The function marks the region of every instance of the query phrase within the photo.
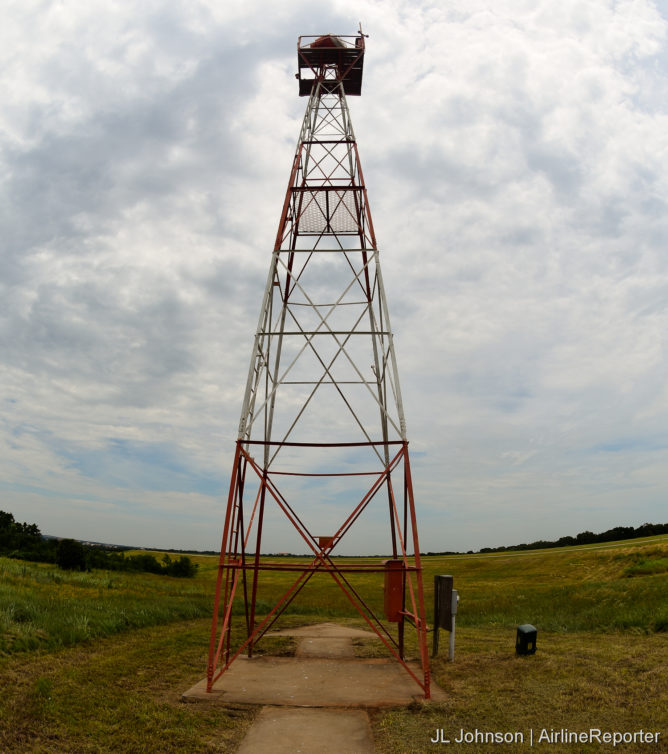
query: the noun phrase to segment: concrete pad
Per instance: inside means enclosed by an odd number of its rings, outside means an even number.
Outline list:
[[[368,708],[404,706],[423,697],[420,687],[397,661],[382,659],[315,659],[266,657],[239,657],[215,684],[211,694],[206,692],[206,680],[202,681],[183,694],[184,701],[204,700],[216,697],[223,702],[300,707],[351,707]],[[432,700],[445,701],[445,693],[432,683]],[[417,677],[421,679],[421,670],[418,663],[407,663]]]
[[[264,707],[238,749],[238,754],[327,754],[373,754],[373,740],[367,715],[364,711],[308,709],[299,709]]]
[[[378,638],[376,634],[371,631],[362,630],[348,627],[333,623],[323,623],[317,624],[283,629],[266,634],[269,636],[288,636],[303,637],[326,638]]]
[[[335,638],[319,637],[313,638],[305,637],[300,639],[295,653],[297,657],[342,658],[354,658],[354,651],[351,638],[346,637],[342,638]]]

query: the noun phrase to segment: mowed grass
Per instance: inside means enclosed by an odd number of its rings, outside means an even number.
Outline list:
[[[478,754],[538,751],[577,754],[614,751],[654,754],[668,751],[668,638],[666,634],[632,635],[620,632],[602,634],[589,632],[557,633],[539,630],[536,655],[517,656],[514,651],[515,634],[512,629],[467,626],[457,630],[454,662],[447,661],[447,648],[432,664],[433,679],[448,693],[446,702],[377,713],[372,717],[376,751],[383,754],[420,754],[437,750]],[[658,742],[621,745],[613,749],[612,744],[586,743],[539,742],[542,731],[588,731],[592,728],[614,732],[652,731],[661,733]],[[523,743],[473,743],[457,746],[454,741],[461,731],[523,734]],[[440,728],[453,745],[437,745],[430,742]]]
[[[666,751],[668,728],[668,537],[604,545],[542,551],[423,558],[427,619],[432,624],[433,574],[453,574],[460,596],[455,663],[447,663],[447,634],[441,636],[441,655],[432,662],[433,679],[448,692],[448,702],[375,714],[373,721],[377,753],[432,751],[434,731],[441,728],[455,736],[461,728],[539,733],[541,729],[664,730],[662,745],[624,746],[622,751]],[[0,558],[0,684],[6,691],[0,697],[0,752],[107,752],[234,751],[256,711],[215,705],[179,704],[180,693],[204,676],[217,557],[193,556],[200,568],[195,580],[115,572],[65,573],[53,567]],[[279,625],[336,620],[362,626],[361,619],[328,575],[316,574]],[[531,657],[517,657],[514,652],[515,626],[528,621],[538,628],[538,652]],[[377,613],[382,613],[382,575],[350,576],[351,581]],[[262,580],[259,607],[266,609],[296,576],[272,571]],[[598,751],[602,748],[553,744],[542,746],[548,751]],[[493,751],[520,751],[524,748],[496,744]],[[465,752],[490,751],[490,746],[467,745]],[[265,651],[284,653],[287,647],[267,645]],[[237,619],[236,639],[241,640],[241,619]],[[410,640],[407,651],[415,653],[417,644]]]

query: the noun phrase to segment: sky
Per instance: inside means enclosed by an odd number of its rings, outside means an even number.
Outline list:
[[[269,2],[265,0],[146,0],[142,2],[83,0],[12,0],[4,5],[0,36],[3,102],[0,127],[0,508],[50,534],[90,540],[176,549],[219,549],[232,458],[255,327],[305,101],[297,95],[296,43],[301,34],[368,34],[362,97],[349,100],[373,215],[392,322],[411,452],[422,551],[467,551],[668,519],[668,3],[648,0],[533,0]],[[278,531],[267,535],[266,550],[289,548]],[[372,528],[357,547],[384,551]]]

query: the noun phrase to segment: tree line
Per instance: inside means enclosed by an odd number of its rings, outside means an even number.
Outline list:
[[[505,551],[510,550],[530,550],[609,542],[614,541],[654,536],[662,534],[668,534],[668,524],[657,524],[645,523],[638,527],[628,527],[618,526],[597,534],[587,531],[582,532],[574,536],[564,536],[555,541],[538,540],[534,542],[495,548],[481,548],[480,553]]]
[[[645,523],[638,527],[626,527],[618,526],[597,534],[586,530],[574,536],[565,536],[553,541],[542,540],[514,545],[481,548],[478,552],[483,553],[544,549],[598,543],[654,536],[662,534],[668,534],[668,524],[657,524]],[[444,551],[436,552],[421,552],[422,555],[459,555],[464,553],[457,551]],[[465,554],[474,554],[474,550],[470,550]]]
[[[194,577],[198,567],[189,557],[183,555],[174,560],[166,553],[160,562],[154,555],[146,553],[127,555],[120,549],[111,549],[107,547],[84,544],[76,540],[67,538],[61,539],[44,537],[36,524],[21,523],[15,520],[13,514],[0,510],[0,555],[28,561],[52,563],[66,570],[89,570],[93,568],[120,571],[146,572],[179,577]]]

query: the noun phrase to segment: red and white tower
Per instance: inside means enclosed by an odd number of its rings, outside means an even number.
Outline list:
[[[333,581],[429,698],[429,671],[421,564],[406,430],[392,332],[381,272],[380,257],[346,96],[361,94],[365,41],[361,32],[355,36],[300,37],[298,43],[299,95],[309,96],[279,224],[257,327],[241,414],[226,511],[213,616],[208,672],[208,691],[242,651],[252,655],[254,646],[315,576]],[[380,545],[375,535],[373,545],[392,555],[387,561],[363,563],[336,558],[336,548],[366,521],[384,534]],[[260,557],[267,526],[282,527],[295,535],[291,552],[309,552],[308,560]],[[273,571],[290,573],[290,585],[268,608],[262,587]],[[417,671],[404,660],[405,627],[416,631],[421,670]],[[231,646],[232,613],[242,613],[246,639],[239,647]],[[378,574],[375,594],[361,593],[371,574]],[[315,530],[316,523],[329,522],[329,531]],[[377,599],[384,582],[384,599]],[[235,600],[244,607],[233,611]]]

